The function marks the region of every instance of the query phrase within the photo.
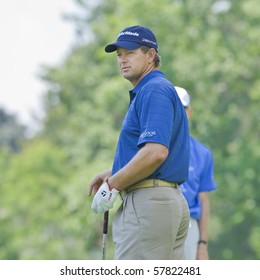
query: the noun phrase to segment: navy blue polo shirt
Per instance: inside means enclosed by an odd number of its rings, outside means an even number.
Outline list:
[[[158,70],[154,70],[146,75],[130,93],[130,102],[129,107],[123,122],[113,163],[112,174],[124,167],[135,155],[144,144],[150,142],[162,144],[168,148],[169,152],[168,156],[158,169],[147,178],[166,180],[164,181],[181,183],[187,180],[188,176],[189,156],[189,130],[188,123],[185,111],[172,83],[167,80],[162,72]]]

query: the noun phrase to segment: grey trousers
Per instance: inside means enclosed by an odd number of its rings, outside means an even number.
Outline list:
[[[179,188],[163,187],[154,187],[152,188],[144,188],[133,191],[124,196],[123,201],[117,212],[113,222],[113,239],[115,243],[115,259],[128,260],[179,260],[184,259],[184,246],[189,224],[189,211],[187,203]]]

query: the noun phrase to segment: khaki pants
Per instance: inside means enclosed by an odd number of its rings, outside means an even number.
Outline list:
[[[159,260],[184,259],[184,242],[187,234],[189,223],[189,210],[186,201],[179,188],[163,187],[154,187],[150,188],[144,188],[133,191],[124,196],[123,201],[116,214],[113,224],[113,239],[115,243],[115,259],[130,260]]]

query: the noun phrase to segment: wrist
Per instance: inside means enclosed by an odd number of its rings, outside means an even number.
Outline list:
[[[207,245],[208,242],[205,240],[201,239],[198,241],[198,245],[203,244],[203,245]]]
[[[116,191],[121,191],[116,187],[112,187],[109,182],[109,179],[106,179],[106,182],[108,186],[110,191],[113,189],[118,190]]]

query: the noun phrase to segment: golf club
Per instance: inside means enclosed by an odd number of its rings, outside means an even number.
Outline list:
[[[108,224],[109,215],[109,211],[107,211],[104,213],[103,228],[103,233],[102,250],[102,260],[105,260],[106,258],[106,242],[107,238]]]

